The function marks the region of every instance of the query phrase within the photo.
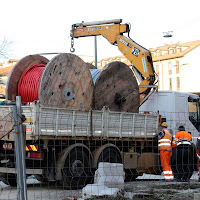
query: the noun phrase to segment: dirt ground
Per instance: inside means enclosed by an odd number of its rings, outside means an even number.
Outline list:
[[[197,174],[194,174],[189,182],[165,182],[162,176],[158,176],[146,175],[137,179],[136,181],[132,182],[128,182],[124,184],[124,189],[120,191],[117,197],[109,197],[105,196],[101,197],[94,197],[90,200],[152,200],[200,200],[200,183],[198,182],[198,178]],[[37,199],[46,200],[81,200],[82,194],[82,190],[65,190],[61,188],[54,184],[41,183],[33,178],[29,178],[27,181],[27,186],[28,200],[33,200]],[[17,199],[17,188],[8,186],[0,182],[0,200],[12,200]]]
[[[183,183],[177,182],[171,183],[167,183],[163,181],[136,181],[138,182],[134,182],[127,184],[126,183],[126,188],[120,192],[117,196],[118,197],[112,197],[112,198],[107,196],[101,197],[95,197],[90,200],[145,200],[199,200],[200,198],[200,183],[192,181],[188,183]]]
[[[197,181],[192,180],[189,182],[167,182],[163,181],[141,181],[138,185],[138,181],[126,185],[126,189],[123,191],[123,195],[120,199],[127,199],[127,197],[131,197],[128,199],[133,199],[140,200],[138,199],[153,200],[194,200],[200,199],[200,183],[196,180]]]

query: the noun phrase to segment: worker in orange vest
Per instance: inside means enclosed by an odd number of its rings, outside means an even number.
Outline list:
[[[200,135],[197,139],[196,146],[196,154],[198,162],[198,168],[199,176],[198,180],[200,183]]]
[[[179,130],[175,135],[175,136],[172,143],[172,147],[175,148],[176,146],[176,152],[177,158],[176,156],[177,164],[177,173],[178,171],[177,181],[181,181],[186,182],[189,180],[190,174],[192,172],[192,168],[191,170],[194,161],[192,159],[192,154],[191,150],[192,146],[192,138],[191,134],[185,131],[185,127],[183,126],[179,126],[178,130]]]
[[[158,134],[158,148],[160,155],[161,164],[162,168],[165,178],[166,181],[173,181],[174,179],[174,178],[170,164],[170,160],[172,155],[172,148],[171,144],[172,140],[172,137],[170,133],[167,128],[168,126],[169,125],[165,122],[164,121],[161,125],[162,129]]]

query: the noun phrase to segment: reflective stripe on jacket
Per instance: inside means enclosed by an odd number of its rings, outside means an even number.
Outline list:
[[[158,141],[158,147],[159,151],[161,150],[165,150],[172,151],[171,143],[172,139],[172,137],[168,130],[167,129],[163,129],[165,133],[164,137],[159,140]]]
[[[175,138],[173,140],[173,149],[176,145],[178,146],[182,144],[187,145],[191,145],[192,138],[191,134],[185,131],[180,131],[175,134]]]
[[[175,148],[177,146],[178,140],[177,138],[173,138],[172,144],[172,148]]]

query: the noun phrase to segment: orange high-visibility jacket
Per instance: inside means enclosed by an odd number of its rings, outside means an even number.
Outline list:
[[[180,131],[175,134],[175,138],[173,139],[172,146],[174,148],[179,145],[182,144],[192,145],[191,144],[192,138],[191,134],[185,131]]]
[[[159,140],[158,141],[158,147],[159,151],[161,150],[165,150],[172,151],[172,147],[171,144],[172,140],[172,136],[171,135],[167,129],[163,129],[165,133],[164,137]]]

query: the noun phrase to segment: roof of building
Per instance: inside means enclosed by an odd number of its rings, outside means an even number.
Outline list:
[[[0,75],[3,76],[8,76],[14,65],[15,64],[10,64],[9,66],[4,68],[0,68]]]
[[[18,62],[20,60],[18,59],[9,59],[8,63]]]
[[[154,48],[151,48],[149,49],[152,53],[157,52],[158,52],[158,55],[153,55],[153,59],[154,63],[156,61],[166,60],[176,58],[182,57],[184,56],[191,51],[200,45],[200,40],[198,40],[196,41],[188,42],[184,43],[180,43],[180,42],[172,44],[167,44],[163,46],[152,49]],[[171,53],[168,52],[171,50],[175,50],[179,49],[179,51],[174,51]]]

